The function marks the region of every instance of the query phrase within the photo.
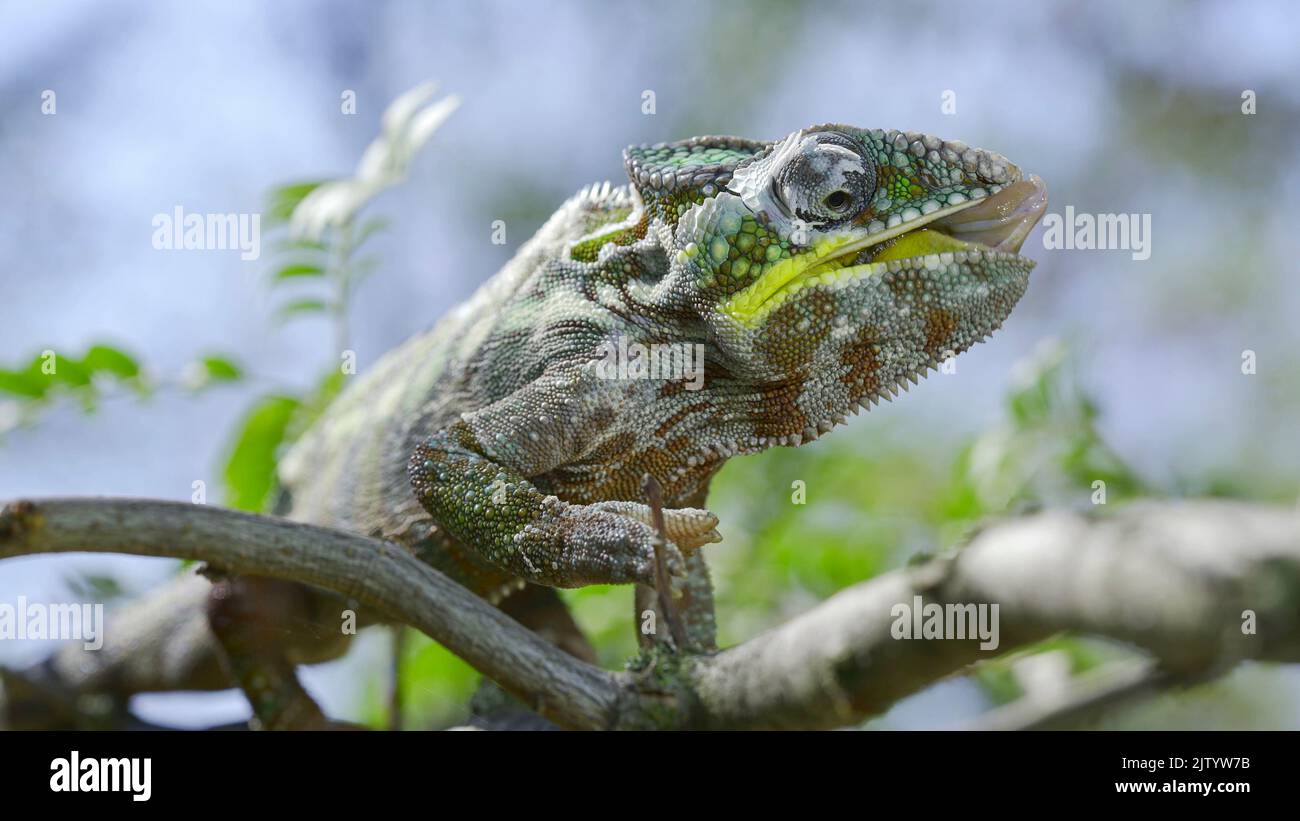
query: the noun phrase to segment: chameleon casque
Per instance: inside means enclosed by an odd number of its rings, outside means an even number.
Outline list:
[[[638,603],[653,600],[655,531],[641,488],[645,473],[663,485],[669,568],[695,647],[712,647],[710,587],[700,547],[719,540],[717,519],[703,508],[710,479],[733,456],[810,442],[999,329],[1025,290],[1034,262],[1016,253],[1046,207],[1046,187],[999,155],[917,133],[820,124],[771,142],[709,136],[625,150],[628,185],[589,187],[565,203],[503,269],[437,325],[395,349],[347,388],[281,463],[288,517],[391,539],[577,655],[590,655],[553,589],[600,583],[639,583]],[[218,641],[263,725],[300,726],[319,718],[294,679],[293,663],[320,659],[276,650],[262,638],[268,620],[307,618],[309,597],[281,581],[219,580],[209,614]],[[680,379],[603,379],[593,366],[602,346],[620,338],[644,344],[703,345],[703,388],[689,391]],[[338,601],[319,618],[338,638]],[[297,595],[302,613],[283,603]]]

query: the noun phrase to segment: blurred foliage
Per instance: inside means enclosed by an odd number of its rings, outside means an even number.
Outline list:
[[[263,211],[267,227],[276,234],[277,261],[267,280],[272,287],[295,291],[275,312],[281,320],[309,314],[328,313],[334,325],[333,347],[344,363],[328,367],[310,388],[300,391],[277,389],[256,397],[232,430],[223,460],[224,503],[237,509],[271,512],[279,496],[275,470],[284,451],[317,419],[343,387],[347,375],[353,373],[347,350],[347,309],[357,286],[378,267],[376,257],[356,258],[362,245],[390,225],[386,218],[359,219],[359,212],[382,190],[402,182],[417,153],[459,103],[453,96],[429,104],[435,88],[426,82],[398,98],[385,112],[382,132],[370,146],[353,176],[284,184],[269,191]],[[104,398],[127,391],[144,398],[166,382],[149,378],[135,356],[109,345],[93,345],[80,358],[48,348],[16,368],[0,368],[0,434],[15,426],[35,422],[38,412],[66,397],[90,412]],[[415,638],[406,643],[404,686],[416,715],[450,715],[464,706],[478,674],[422,635],[409,631]],[[186,366],[173,383],[191,392],[246,379],[244,369],[227,356],[208,353]],[[70,589],[103,602],[121,596],[122,587],[116,579],[88,574],[67,579]],[[374,719],[377,727],[387,723],[381,711]]]
[[[389,220],[376,216],[362,221],[359,213],[382,191],[404,181],[410,165],[422,147],[460,103],[454,96],[432,102],[436,86],[424,83],[399,96],[384,112],[381,133],[370,144],[353,174],[335,178],[290,183],[274,187],[266,197],[265,211],[268,228],[277,234],[277,262],[268,279],[273,288],[291,287],[297,293],[279,306],[276,314],[282,321],[298,316],[327,313],[333,324],[333,351],[344,363],[328,367],[311,390],[290,394],[279,391],[257,398],[234,432],[223,472],[227,505],[243,509],[268,512],[277,500],[276,468],[282,452],[308,428],[343,387],[345,377],[355,371],[349,364],[347,321],[349,306],[356,289],[377,267],[376,257],[356,257],[363,243],[388,227]]]
[[[88,410],[92,409],[107,391],[119,385],[139,394],[148,393],[148,383],[142,379],[137,359],[120,350],[106,345],[93,345],[80,357],[47,349],[32,357],[25,366],[12,369],[0,369],[0,391],[33,403],[46,403],[65,397],[71,398]]]
[[[118,580],[112,576],[94,573],[73,573],[65,577],[64,582],[68,589],[78,600],[108,604],[120,599],[126,592]]]
[[[295,317],[323,313],[329,314],[335,324],[336,341],[345,341],[347,307],[354,290],[377,268],[377,258],[372,256],[356,259],[356,254],[364,242],[388,227],[388,220],[376,217],[354,226],[354,214],[318,237],[302,236],[290,230],[294,213],[310,195],[334,180],[322,180],[286,184],[272,190],[266,199],[267,228],[285,234],[276,244],[279,260],[268,279],[273,287],[290,289],[295,294],[280,305],[276,313],[281,322]]]
[[[264,512],[272,510],[277,497],[276,468],[285,448],[299,437],[325,409],[344,384],[344,375],[341,370],[335,369],[326,372],[314,389],[295,395],[273,393],[258,398],[237,424],[227,451],[223,471],[226,504],[239,509]]]
[[[242,378],[242,370],[231,359],[216,355],[206,355],[189,364],[175,377],[163,378],[150,374],[141,364],[136,356],[120,348],[103,343],[90,345],[81,356],[49,347],[31,357],[26,363],[13,368],[0,367],[0,436],[17,426],[34,424],[43,413],[64,403],[78,407],[88,413],[94,411],[102,401],[123,396],[146,399],[161,389],[175,387],[191,393],[198,393],[219,383],[234,382]]]
[[[225,465],[223,477],[227,491],[225,501],[229,506],[244,510],[259,511],[270,509],[275,486],[274,475],[280,449],[295,413],[301,404],[297,397],[272,395],[258,400],[238,424],[236,437]]]
[[[404,726],[415,729],[448,727],[463,723],[468,717],[468,702],[479,685],[480,677],[478,672],[433,640],[416,630],[403,627],[406,633],[400,671]],[[376,676],[365,692],[361,719],[368,727],[383,728],[389,725],[388,681],[386,676]]]

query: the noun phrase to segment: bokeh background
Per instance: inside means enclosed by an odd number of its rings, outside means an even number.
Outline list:
[[[75,390],[37,403],[0,393],[0,495],[102,494],[189,499],[198,480],[221,502],[232,438],[260,396],[307,391],[336,359],[328,318],[309,314],[286,323],[275,318],[293,284],[270,284],[277,258],[264,232],[262,259],[244,262],[231,251],[155,251],[150,220],[180,204],[189,212],[259,212],[276,185],[349,173],[376,132],[385,105],[429,77],[464,102],[414,162],[408,183],[384,194],[366,210],[392,221],[368,246],[381,264],[350,300],[349,339],[362,368],[453,306],[493,273],[563,199],[591,180],[621,180],[621,147],[714,132],[769,138],[824,121],[923,131],[996,150],[1049,181],[1053,210],[1152,214],[1152,252],[1045,250],[1039,228],[1025,247],[1040,262],[1024,300],[995,340],[960,357],[958,367],[810,446],[736,460],[722,472],[711,500],[727,538],[712,551],[723,641],[736,642],[915,554],[951,547],[981,517],[1049,505],[1088,506],[1093,480],[1107,480],[1109,505],[1146,495],[1224,495],[1293,503],[1300,488],[1300,241],[1294,223],[1300,208],[1300,22],[1288,2],[489,2],[0,2],[0,366],[18,370],[46,348],[74,356],[101,342],[131,354],[155,389],[146,397],[109,384],[86,413]],[[1098,641],[1062,640],[912,697],[869,726],[958,726],[991,706],[1125,652]],[[1221,681],[1118,712],[1106,727],[1300,727],[1300,670],[1247,664]],[[0,563],[0,601],[133,597],[176,571],[175,562],[75,555]],[[336,715],[377,722],[383,715],[388,640],[372,634],[345,660],[308,671],[308,685]],[[457,722],[476,677],[437,645],[412,637],[404,687],[416,724]],[[592,587],[569,596],[612,666],[631,654],[630,590]],[[136,711],[161,723],[198,727],[247,715],[241,696],[233,693],[139,697]],[[239,365],[244,377],[195,392],[174,384],[195,360],[215,353]],[[21,665],[50,652],[43,642],[0,642],[0,664]],[[806,482],[807,505],[789,503],[794,481]],[[506,222],[507,244],[491,244],[492,221]],[[343,91],[356,91],[356,114],[340,113]],[[57,93],[57,114],[42,114],[43,91]],[[1257,374],[1241,373],[1244,350],[1256,352]],[[1256,114],[1240,110],[1246,89],[1256,92]],[[655,114],[642,113],[643,91],[655,92]],[[956,113],[941,109],[944,92],[955,92]]]

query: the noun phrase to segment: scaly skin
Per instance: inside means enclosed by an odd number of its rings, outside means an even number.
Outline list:
[[[652,531],[639,488],[645,472],[661,480],[668,506],[670,570],[680,576],[691,553],[717,538],[715,517],[700,508],[712,476],[733,455],[808,442],[998,329],[1024,290],[1032,262],[1014,253],[1046,203],[1038,182],[1020,182],[1020,171],[997,155],[919,135],[819,125],[772,144],[718,136],[629,149],[625,155],[631,186],[590,188],[566,203],[503,271],[437,327],[395,351],[348,391],[287,460],[283,475],[298,517],[398,538],[484,595],[495,598],[522,580],[555,587],[653,581]],[[603,345],[621,338],[637,343],[701,344],[704,351],[704,389],[688,391],[682,381],[601,378],[593,369]],[[952,237],[1007,241],[1005,253]],[[1002,221],[991,227],[955,213]],[[919,227],[943,219],[944,233]]]

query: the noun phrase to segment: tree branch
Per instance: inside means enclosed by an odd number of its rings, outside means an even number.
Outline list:
[[[1134,504],[1103,517],[1056,511],[989,525],[958,553],[882,576],[839,593],[808,613],[699,665],[697,689],[711,727],[833,727],[884,711],[899,699],[972,663],[1043,639],[1063,630],[1109,637],[1145,648],[1173,675],[1194,676],[1224,670],[1242,659],[1300,662],[1300,518],[1295,510],[1226,502],[1202,501]],[[1001,641],[996,651],[981,651],[978,640],[895,640],[891,635],[893,606],[913,603],[915,595],[938,604],[998,604]],[[1254,612],[1254,633],[1243,633],[1243,612]]]
[[[1242,659],[1300,662],[1300,518],[1294,510],[1223,502],[1175,502],[1132,505],[1103,517],[1055,511],[989,525],[960,552],[853,586],[774,630],[718,654],[678,658],[644,675],[608,673],[566,655],[394,544],[325,528],[209,507],[143,500],[51,499],[9,504],[0,514],[0,558],[46,552],[90,551],[178,557],[205,561],[232,572],[292,579],[342,592],[428,634],[546,717],[568,727],[832,727],[855,723],[971,664],[1066,630],[1109,637],[1143,647],[1173,676],[1200,676],[1223,670]],[[912,604],[918,595],[927,603],[998,605],[999,646],[981,651],[978,640],[900,640],[891,636],[895,604]],[[1254,612],[1254,633],[1243,632],[1243,610]]]
[[[959,728],[969,730],[1030,730],[1069,729],[1091,720],[1108,711],[1132,701],[1143,698],[1176,683],[1169,674],[1160,672],[1155,664],[1147,659],[1109,663],[1096,670],[1070,680],[1062,691],[1045,696],[1030,693],[1010,703],[989,711]]]
[[[232,573],[291,579],[338,591],[420,629],[548,718],[569,727],[599,728],[611,725],[620,689],[615,676],[575,660],[396,545],[337,530],[219,508],[166,501],[68,498],[11,503],[0,512],[0,558],[37,553],[66,552],[111,552],[201,560]]]

